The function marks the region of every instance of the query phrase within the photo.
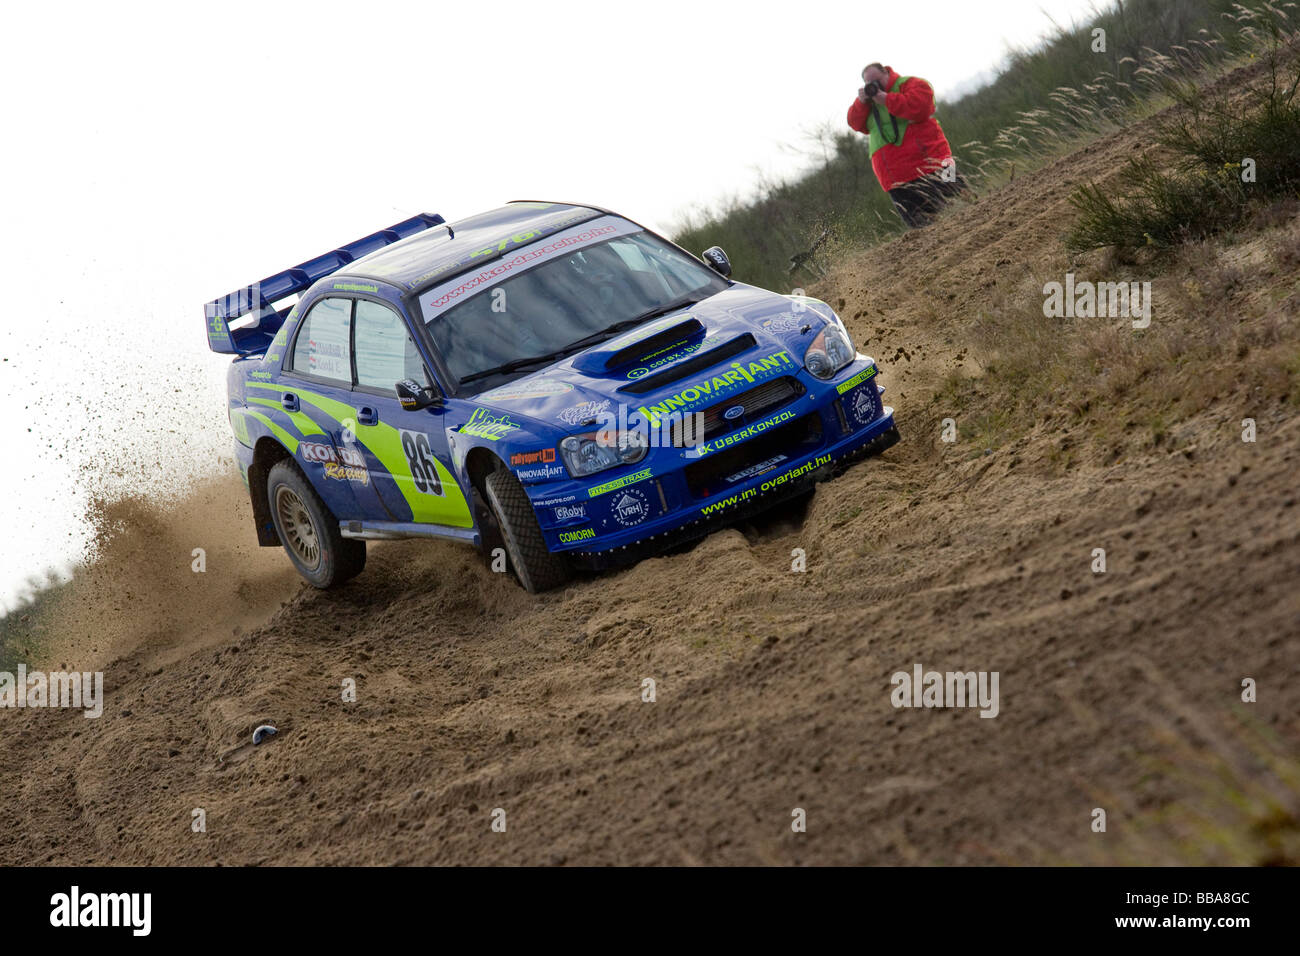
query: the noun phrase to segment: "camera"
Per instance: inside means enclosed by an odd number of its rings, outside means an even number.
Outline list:
[[[869,99],[877,95],[881,90],[880,85],[874,81],[870,81],[865,84],[864,89],[864,96]]]

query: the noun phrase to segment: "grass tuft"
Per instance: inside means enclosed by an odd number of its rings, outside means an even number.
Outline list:
[[[1149,246],[1162,251],[1231,230],[1257,213],[1300,195],[1300,67],[1295,36],[1288,32],[1289,20],[1284,10],[1266,4],[1261,14],[1249,22],[1269,38],[1265,56],[1269,67],[1262,81],[1237,90],[1220,86],[1208,91],[1188,80],[1170,80],[1165,87],[1179,107],[1158,128],[1159,161],[1149,154],[1129,161],[1115,188],[1092,183],[1077,188],[1069,200],[1080,214],[1067,238],[1067,246],[1075,253],[1109,246],[1126,253]]]

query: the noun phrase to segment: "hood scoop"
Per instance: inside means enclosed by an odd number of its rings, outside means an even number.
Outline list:
[[[692,376],[697,372],[715,366],[756,347],[756,340],[752,333],[744,333],[715,348],[703,353],[698,353],[689,359],[674,363],[658,373],[643,376],[620,388],[618,391],[637,395],[649,393],[673,382]]]
[[[690,339],[704,332],[704,327],[696,318],[689,317],[682,321],[673,323],[648,336],[641,338],[612,350],[603,346],[585,351],[574,360],[573,365],[577,370],[589,374],[603,374],[624,365],[643,361],[675,345],[683,344]],[[627,340],[625,335],[607,343],[617,345],[620,339]]]

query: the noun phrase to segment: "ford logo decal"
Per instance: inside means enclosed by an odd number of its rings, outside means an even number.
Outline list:
[[[742,404],[728,408],[724,413],[724,418],[728,420],[733,420],[739,418],[744,414],[745,410]]]

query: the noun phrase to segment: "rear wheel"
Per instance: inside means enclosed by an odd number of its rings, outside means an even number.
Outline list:
[[[549,552],[530,501],[521,483],[509,471],[499,470],[487,476],[484,487],[486,501],[499,526],[510,564],[522,586],[530,593],[537,593],[557,587],[568,581],[572,574],[571,567],[563,556]]]
[[[364,541],[342,537],[338,522],[301,472],[292,462],[285,460],[273,465],[268,476],[268,497],[273,523],[286,552],[301,575],[316,588],[325,589],[336,587],[359,574],[365,566],[366,550]]]

